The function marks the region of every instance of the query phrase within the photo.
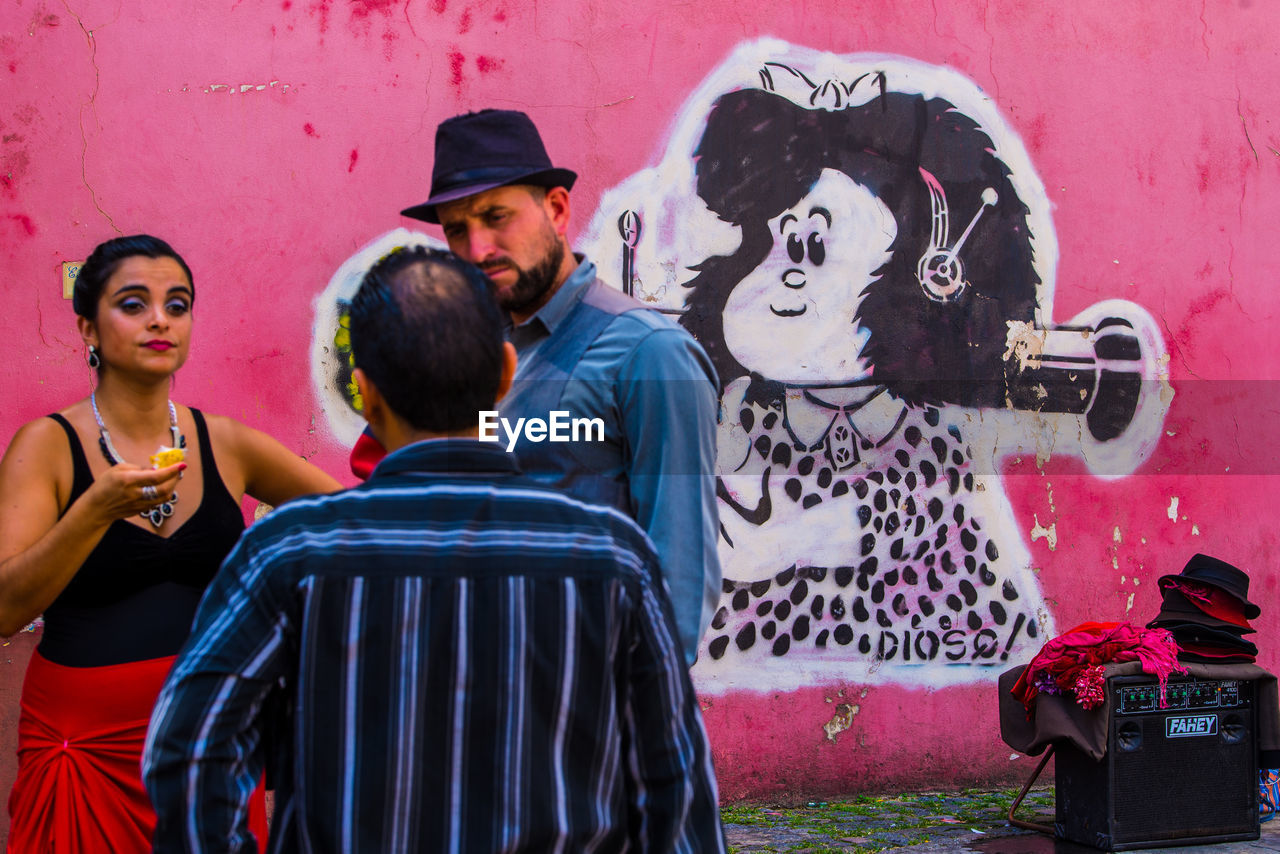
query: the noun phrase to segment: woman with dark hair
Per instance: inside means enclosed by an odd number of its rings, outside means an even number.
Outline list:
[[[706,639],[710,658],[788,656],[789,661],[884,664],[999,663],[1006,641],[1034,638],[1039,592],[1016,555],[1001,555],[985,517],[1008,512],[1001,496],[985,495],[958,425],[942,416],[948,406],[1002,406],[1005,394],[1005,349],[1010,321],[1032,322],[1037,297],[1027,210],[986,132],[946,100],[892,91],[842,110],[807,109],[770,91],[746,90],[725,94],[714,103],[695,155],[698,194],[712,212],[741,230],[737,251],[698,264],[682,322],[709,352],[723,381],[719,462],[725,596]]]
[[[184,642],[202,592],[244,528],[239,502],[246,493],[273,505],[304,494],[337,490],[340,484],[269,437],[230,418],[208,415],[169,400],[171,379],[187,358],[192,329],[193,280],[186,262],[163,240],[142,235],[112,239],[96,247],[81,269],[72,300],[96,385],[89,397],[21,427],[0,462],[0,634],[9,637],[43,612],[44,632],[26,673],[19,724],[19,769],[10,798],[9,851],[148,851],[155,820],[141,783],[140,758],[152,706],[176,653]]]

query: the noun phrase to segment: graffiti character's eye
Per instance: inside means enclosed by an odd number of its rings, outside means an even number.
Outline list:
[[[787,237],[787,248],[788,254],[793,263],[800,263],[804,257],[804,247],[798,235],[793,233]]]
[[[807,243],[808,253],[811,263],[816,266],[821,266],[825,259],[825,247],[821,236],[817,232],[809,235]]]

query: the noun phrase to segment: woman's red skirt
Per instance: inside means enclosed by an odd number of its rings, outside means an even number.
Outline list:
[[[50,662],[37,652],[32,655],[24,682],[18,731],[18,771],[9,799],[10,827],[7,845],[9,854],[72,854],[149,852],[156,818],[141,781],[141,756],[153,705],[174,660],[174,656],[102,667],[69,667]],[[249,825],[263,848],[267,829],[262,786],[250,803]]]

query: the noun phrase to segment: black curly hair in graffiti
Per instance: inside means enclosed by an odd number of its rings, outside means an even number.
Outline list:
[[[194,281],[189,267],[183,258],[165,241],[150,235],[140,234],[110,239],[96,246],[81,267],[73,287],[73,309],[76,314],[89,320],[96,320],[99,301],[107,282],[125,259],[136,256],[142,256],[154,259],[165,257],[173,259],[183,270],[191,287],[194,301]]]
[[[1014,191],[1006,165],[993,153],[993,142],[975,121],[942,99],[889,91],[862,105],[836,111],[804,108],[777,94],[754,89],[726,93],[715,102],[695,153],[698,194],[719,218],[741,228],[741,244],[732,255],[711,257],[696,266],[682,324],[704,345],[724,383],[751,373],[749,400],[767,404],[781,395],[780,385],[744,368],[726,348],[722,314],[731,290],[768,256],[773,240],[767,221],[806,196],[826,168],[841,171],[876,195],[894,215],[898,230],[890,258],[864,292],[856,321],[871,333],[864,353],[874,369],[872,381],[908,402],[990,406],[1004,403],[1006,322],[1033,320],[1037,283],[1026,206]],[[984,190],[995,189],[998,198],[973,229],[960,254],[968,284],[953,300],[940,301],[927,295],[917,275],[917,264],[930,247],[932,216],[930,190],[920,171],[927,170],[942,187],[952,216],[953,238],[983,205]]]

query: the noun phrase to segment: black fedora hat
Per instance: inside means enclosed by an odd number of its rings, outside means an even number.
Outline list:
[[[1170,632],[1178,644],[1192,644],[1224,651],[1238,651],[1257,656],[1258,650],[1256,645],[1238,634],[1239,629],[1234,631],[1209,627],[1196,623],[1167,623],[1162,627]]]
[[[1243,605],[1246,619],[1256,619],[1261,613],[1260,607],[1249,601],[1248,596],[1250,580],[1245,572],[1225,561],[1202,554],[1195,554],[1187,563],[1180,575],[1164,575],[1158,581],[1163,590],[1168,580],[1182,580],[1193,581],[1220,589],[1239,600]]]
[[[1209,627],[1235,631],[1241,634],[1255,633],[1257,631],[1245,620],[1236,624],[1211,614],[1198,607],[1180,591],[1173,587],[1167,587],[1162,590],[1162,606],[1156,617],[1147,624],[1147,628],[1166,628],[1170,624],[1178,624],[1193,623]]]
[[[501,186],[523,184],[571,189],[576,179],[576,172],[553,167],[536,127],[527,115],[520,111],[487,109],[454,117],[441,123],[437,129],[430,195],[427,201],[400,211],[404,216],[439,224],[435,205],[459,199]]]

